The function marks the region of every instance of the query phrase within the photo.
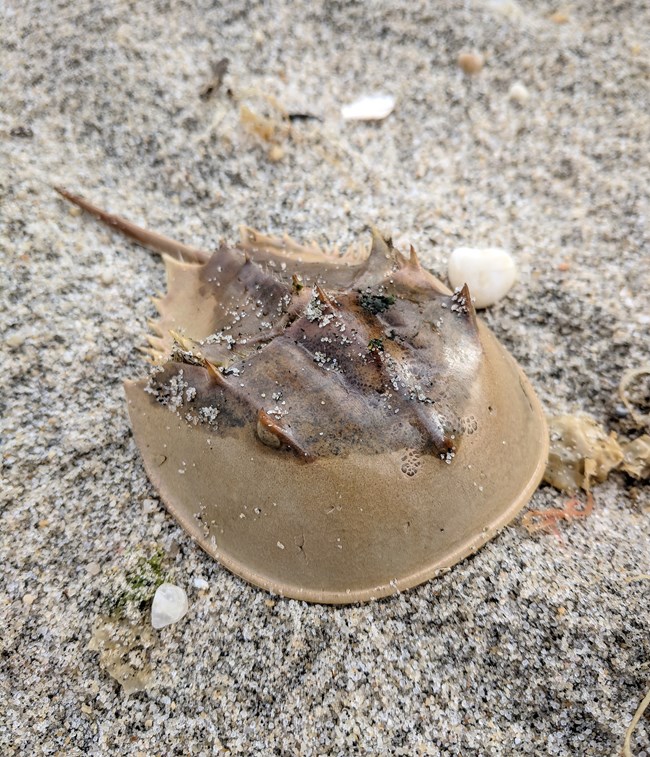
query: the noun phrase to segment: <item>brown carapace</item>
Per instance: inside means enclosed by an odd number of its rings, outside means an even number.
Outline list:
[[[125,384],[134,434],[149,476],[169,510],[199,543],[233,572],[273,592],[310,601],[347,603],[379,597],[413,586],[445,570],[487,541],[525,505],[542,476],[547,454],[547,431],[539,402],[519,367],[476,316],[467,287],[452,293],[421,266],[413,248],[407,258],[376,231],[370,249],[352,248],[341,257],[243,228],[241,242],[210,254],[138,228],[59,188],[61,195],[165,257],[168,293],[156,303],[159,312],[148,351],[155,365],[148,378]]]

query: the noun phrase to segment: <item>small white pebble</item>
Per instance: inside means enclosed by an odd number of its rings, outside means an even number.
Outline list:
[[[30,606],[34,603],[36,599],[36,595],[30,593],[26,593],[22,598],[23,605]]]
[[[207,580],[201,577],[194,577],[192,583],[195,588],[201,590],[205,590],[209,588],[209,584]]]
[[[96,562],[91,562],[85,567],[89,575],[94,576],[98,575],[101,571],[101,566]]]
[[[144,514],[150,514],[156,512],[158,508],[156,501],[148,498],[143,501],[142,505]]]
[[[189,605],[186,592],[180,587],[169,583],[163,583],[157,589],[153,599],[151,611],[151,621],[153,628],[160,629],[166,626],[177,622],[187,613]]]
[[[514,19],[521,17],[524,13],[517,0],[487,0],[486,6],[491,10],[501,14],[506,17]]]
[[[455,249],[449,260],[448,269],[448,277],[452,288],[462,287],[466,282],[475,307],[480,309],[490,306],[504,297],[513,285],[516,279],[516,267],[513,258],[506,250],[499,248],[486,248],[482,249],[462,247]]]
[[[517,81],[512,84],[509,90],[508,96],[510,100],[514,101],[522,105],[528,101],[530,97],[530,92],[522,82]]]
[[[393,110],[396,102],[394,96],[376,94],[362,97],[348,105],[342,106],[341,113],[344,120],[365,121],[381,120],[387,117]]]
[[[112,284],[114,281],[114,276],[112,272],[108,270],[104,270],[100,275],[100,279],[102,283],[107,286]]]
[[[14,349],[19,347],[32,335],[26,330],[20,330],[6,337],[5,343],[9,348]]]

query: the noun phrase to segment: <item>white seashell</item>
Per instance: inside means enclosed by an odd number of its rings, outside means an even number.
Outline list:
[[[394,110],[396,99],[390,95],[381,95],[380,94],[361,97],[349,105],[342,106],[341,111],[343,119],[348,120],[364,121],[381,120],[387,117]]]
[[[182,588],[172,584],[164,583],[158,587],[154,596],[151,611],[151,620],[152,626],[156,629],[160,629],[166,626],[174,623],[181,619],[188,611],[188,599],[186,593]]]
[[[522,82],[516,81],[511,85],[508,95],[510,100],[512,100],[522,105],[530,99],[530,92]]]
[[[463,247],[455,249],[449,260],[448,269],[448,278],[453,288],[462,287],[466,282],[476,308],[485,308],[495,303],[506,295],[516,280],[516,267],[513,258],[506,250],[499,248],[486,248],[482,249]]]

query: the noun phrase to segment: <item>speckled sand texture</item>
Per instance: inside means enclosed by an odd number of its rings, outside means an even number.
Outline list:
[[[648,242],[650,12],[647,3],[581,0],[566,5],[508,0],[347,3],[8,2],[0,4],[0,205],[2,398],[0,748],[2,755],[591,755],[619,755],[626,727],[650,683],[650,499],[648,488],[616,474],[596,490],[594,515],[562,527],[562,537],[528,534],[517,522],[449,574],[402,595],[363,607],[331,608],[272,598],[228,573],[193,544],[163,509],[147,480],[128,425],[122,382],[147,371],[138,352],[154,309],[147,296],[163,289],[160,260],[77,214],[47,186],[57,182],[132,220],[199,246],[235,239],[238,223],[344,246],[375,222],[402,246],[412,242],[429,268],[443,277],[449,253],[459,245],[510,248],[521,272],[514,290],[484,318],[521,363],[550,413],[585,411],[625,438],[638,434],[615,394],[622,372],[650,361],[650,256]],[[151,669],[150,688],[127,696],[88,647],[95,622],[117,605],[148,629],[134,665]],[[189,592],[190,610],[180,622],[156,632],[125,589],[150,557],[160,573]],[[343,123],[339,106],[376,91],[397,96],[395,111],[381,124]],[[319,116],[275,129],[273,147],[242,128],[239,106],[278,119],[264,94],[289,112]],[[485,68],[473,77],[462,73],[456,59],[463,50],[481,52]],[[231,64],[220,89],[200,98],[216,63],[226,56]],[[545,486],[533,498],[532,508],[562,506],[567,497]],[[650,754],[647,716],[632,739],[636,757]]]

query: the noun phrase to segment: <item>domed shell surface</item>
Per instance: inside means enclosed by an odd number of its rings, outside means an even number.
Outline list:
[[[157,304],[160,314],[150,341],[155,366],[148,379],[125,382],[132,428],[148,474],[170,512],[207,552],[248,581],[278,594],[315,602],[350,603],[379,597],[412,587],[444,571],[489,540],[525,506],[543,475],[548,449],[547,429],[539,401],[520,368],[475,314],[467,287],[452,293],[421,266],[413,249],[407,259],[377,232],[370,250],[352,249],[339,259],[288,239],[271,238],[245,228],[238,246],[223,245],[211,255],[149,233],[60,190],[64,196],[144,244],[164,253],[169,292]]]

